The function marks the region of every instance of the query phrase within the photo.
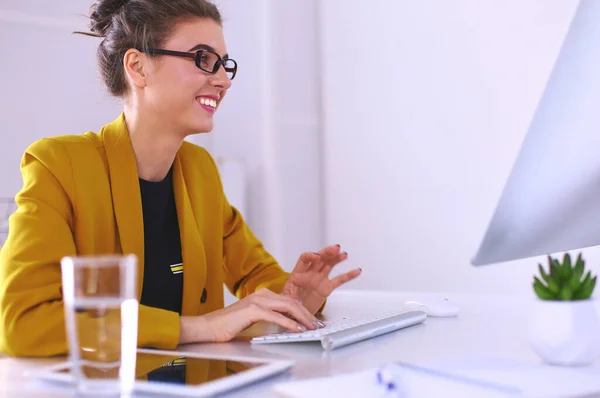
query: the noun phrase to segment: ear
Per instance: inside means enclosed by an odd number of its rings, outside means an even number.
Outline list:
[[[131,82],[137,86],[141,88],[145,87],[147,84],[147,77],[146,73],[144,69],[144,62],[145,58],[141,52],[135,49],[129,49],[125,54],[123,58],[123,62],[126,74]]]

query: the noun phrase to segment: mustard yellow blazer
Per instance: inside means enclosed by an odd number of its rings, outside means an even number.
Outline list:
[[[62,297],[60,261],[63,256],[133,253],[138,257],[137,294],[141,297],[144,268],[144,236],[141,199],[136,163],[124,116],[123,114],[96,133],[42,139],[32,144],[24,154],[21,165],[23,187],[16,197],[18,209],[10,218],[8,239],[0,252],[0,350],[12,356],[48,356],[67,353],[67,347]],[[263,247],[244,221],[241,215],[226,199],[215,162],[206,150],[185,141],[174,160],[173,181],[181,236],[184,276],[182,316],[201,315],[224,307],[223,284],[240,299],[263,287],[279,293],[289,276]],[[139,305],[138,346],[172,349],[178,345],[180,329],[179,315],[173,312]],[[206,288],[206,300],[201,303],[201,295]]]

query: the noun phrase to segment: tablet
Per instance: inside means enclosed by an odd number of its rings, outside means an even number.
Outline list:
[[[205,397],[227,392],[287,371],[294,365],[294,361],[262,358],[207,354],[188,352],[138,349],[136,368],[136,379],[133,391],[141,392],[198,397]],[[40,380],[70,384],[74,381],[69,361],[30,372],[26,376]]]

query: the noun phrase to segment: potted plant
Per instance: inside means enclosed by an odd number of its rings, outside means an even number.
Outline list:
[[[591,271],[586,272],[585,263],[580,253],[573,264],[570,254],[565,253],[562,262],[548,255],[548,268],[547,272],[539,263],[539,276],[534,276],[533,288],[537,298],[535,303],[530,326],[530,342],[535,352],[546,362],[553,365],[574,366],[591,364],[600,354],[600,323],[597,302],[592,296],[596,283],[596,276],[592,276]]]

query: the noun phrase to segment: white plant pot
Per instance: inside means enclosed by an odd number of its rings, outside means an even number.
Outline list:
[[[600,324],[599,303],[597,299],[574,301],[553,301],[536,299],[532,309],[529,332],[530,343],[534,351],[546,362],[553,365],[570,366],[577,366],[588,365],[595,361],[600,355]]]

